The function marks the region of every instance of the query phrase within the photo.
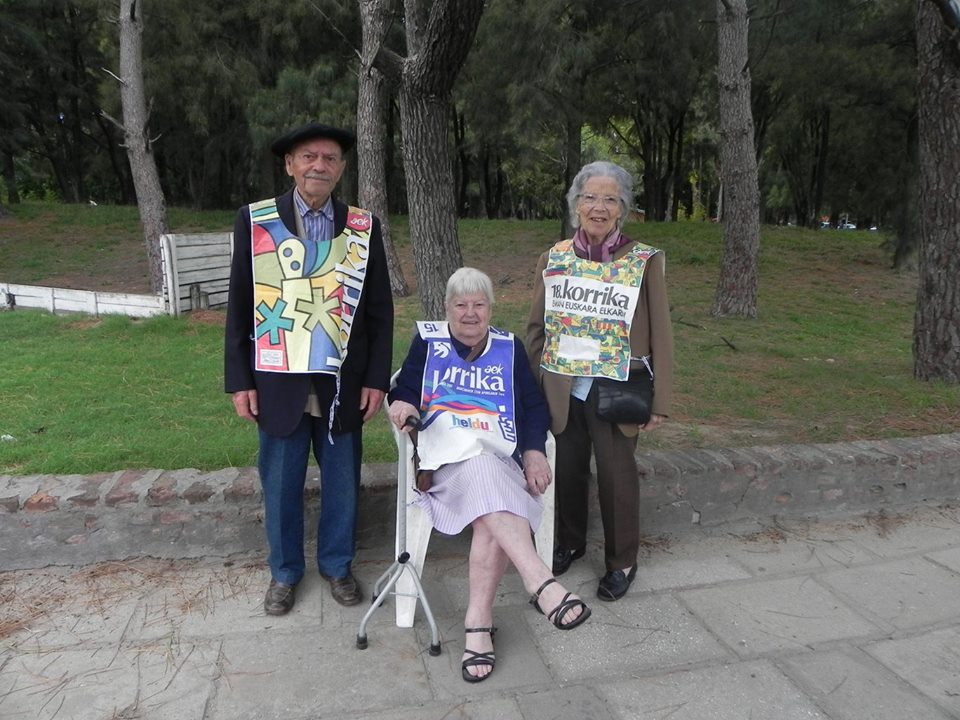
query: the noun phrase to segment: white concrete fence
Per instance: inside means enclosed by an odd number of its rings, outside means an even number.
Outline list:
[[[41,308],[53,313],[82,312],[93,315],[122,314],[132,317],[146,317],[167,314],[175,316],[190,310],[223,307],[227,301],[230,266],[233,248],[233,232],[228,233],[170,234],[161,236],[163,275],[163,287],[161,295],[118,293],[35,286],[0,282],[0,308]]]

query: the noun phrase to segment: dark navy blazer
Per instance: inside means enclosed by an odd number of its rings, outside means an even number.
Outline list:
[[[242,390],[257,389],[259,405],[258,427],[270,435],[283,438],[293,432],[303,415],[311,383],[316,389],[321,408],[326,416],[336,390],[336,380],[334,375],[262,372],[254,370],[254,323],[251,230],[249,212],[246,206],[238,211],[234,231],[234,243],[225,332],[225,392],[232,393]],[[359,408],[361,387],[388,391],[391,371],[393,328],[393,301],[379,219],[374,216],[364,285],[348,343],[347,357],[340,371],[340,396],[332,430],[337,434],[361,429],[362,414]],[[277,198],[278,214],[289,230],[297,228],[292,189]],[[347,205],[334,198],[334,236],[340,235],[346,225]]]

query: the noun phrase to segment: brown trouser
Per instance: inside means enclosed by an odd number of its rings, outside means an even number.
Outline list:
[[[557,528],[557,545],[573,550],[585,546],[588,521],[588,500],[591,452],[595,455],[600,510],[605,542],[605,564],[608,571],[631,567],[636,561],[639,549],[639,485],[635,455],[637,437],[626,437],[617,425],[599,420],[595,413],[595,393],[591,393],[585,401],[570,397],[570,408],[566,429],[556,437],[556,484],[555,493]]]

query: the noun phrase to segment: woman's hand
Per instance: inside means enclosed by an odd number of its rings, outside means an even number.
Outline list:
[[[411,427],[404,425],[408,417],[413,416],[419,419],[419,410],[409,403],[397,400],[389,405],[388,416],[389,420],[403,433],[409,433]]]
[[[525,477],[530,494],[536,497],[542,494],[552,482],[552,473],[546,455],[538,450],[525,450],[522,455]]]
[[[649,421],[644,425],[639,426],[642,431],[647,432],[657,429],[666,420],[665,416],[655,414],[651,414]]]

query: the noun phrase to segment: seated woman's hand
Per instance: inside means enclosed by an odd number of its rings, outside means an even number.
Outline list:
[[[539,496],[546,490],[552,480],[552,475],[548,460],[545,454],[536,450],[525,450],[522,457],[525,476],[529,492],[534,496]]]
[[[389,405],[388,416],[391,422],[402,432],[408,433],[411,428],[405,424],[408,417],[413,416],[419,418],[419,410],[409,403],[397,400]]]

